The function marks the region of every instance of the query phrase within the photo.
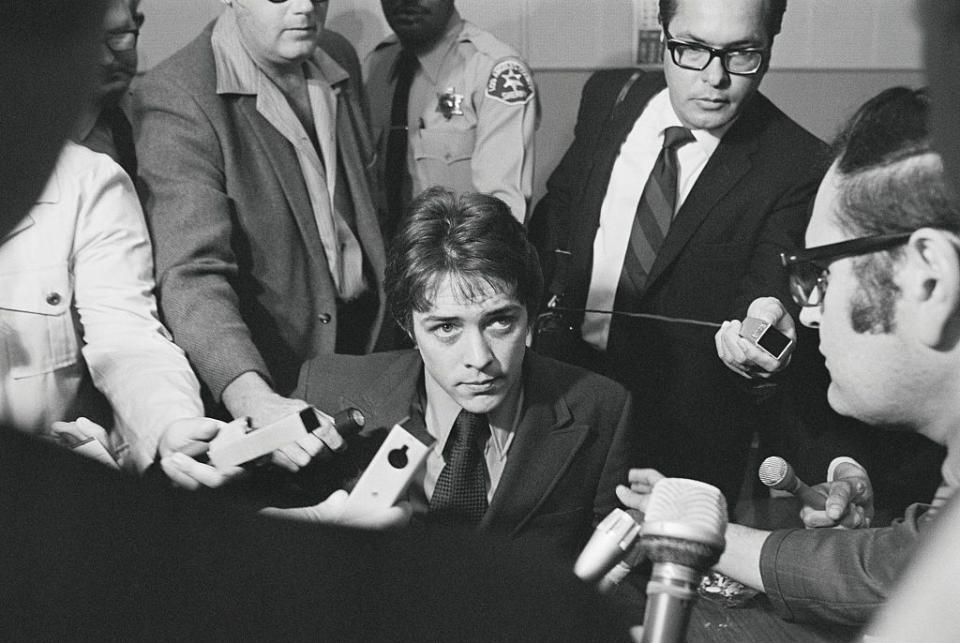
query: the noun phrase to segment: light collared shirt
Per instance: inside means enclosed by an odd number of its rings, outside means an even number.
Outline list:
[[[257,111],[291,143],[295,151],[309,198],[330,273],[341,300],[355,299],[364,289],[362,250],[349,225],[336,210],[334,198],[338,176],[336,131],[338,84],[349,78],[349,74],[319,47],[303,66],[316,134],[322,157],[317,152],[304,126],[277,85],[261,70],[245,48],[236,21],[235,12],[227,11],[218,19],[210,39],[217,72],[217,94],[248,94],[257,96]]]
[[[651,99],[637,120],[621,147],[613,168],[601,209],[599,225],[594,241],[591,279],[585,307],[589,309],[612,310],[636,212],[646,181],[636,179],[649,176],[661,150],[665,130],[670,126],[683,126],[671,103],[666,87]],[[732,122],[716,131],[691,130],[696,140],[676,149],[678,165],[677,199],[674,214],[678,211]],[[600,350],[605,350],[609,336],[611,316],[607,314],[594,314],[586,313],[581,328],[583,340]]]
[[[521,223],[525,220],[533,183],[535,133],[539,118],[539,102],[531,72],[515,50],[462,17],[454,10],[440,39],[427,50],[416,52],[419,64],[410,88],[407,109],[407,168],[410,174],[412,196],[433,185],[440,185],[456,192],[486,192],[503,200]],[[392,100],[396,83],[395,68],[401,47],[396,36],[391,35],[376,47],[367,58],[364,77],[371,106],[371,122],[380,157],[379,174],[383,177],[386,145],[391,121]]]
[[[109,157],[68,142],[38,202],[24,220],[0,242],[0,423],[24,430],[46,432],[53,421],[70,420],[96,404],[90,398],[89,376],[113,407],[116,428],[125,445],[117,455],[127,457],[141,471],[154,461],[158,440],[166,428],[175,420],[203,415],[198,382],[185,357],[158,319],[154,290],[152,251],[141,207],[129,177]]]
[[[424,385],[426,396],[424,415],[426,430],[436,441],[426,460],[421,487],[424,491],[427,502],[431,498],[438,478],[446,463],[443,457],[445,447],[455,421],[462,408],[443,389],[425,368],[424,373]],[[488,474],[487,485],[488,502],[492,499],[506,465],[509,450],[514,438],[517,425],[520,419],[523,400],[522,383],[519,378],[507,395],[502,404],[488,414],[490,433],[484,448],[484,457]]]

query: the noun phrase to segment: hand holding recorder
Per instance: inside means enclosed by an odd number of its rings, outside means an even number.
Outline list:
[[[755,299],[748,308],[747,317],[742,321],[733,320],[724,322],[714,336],[718,355],[728,368],[746,379],[767,378],[788,366],[796,341],[796,329],[793,319],[779,300],[770,296]]]

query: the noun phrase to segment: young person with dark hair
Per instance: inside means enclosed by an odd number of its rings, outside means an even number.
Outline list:
[[[409,493],[415,516],[432,521],[440,516],[527,541],[534,541],[572,561],[596,522],[617,506],[613,488],[625,475],[634,452],[627,438],[634,433],[630,395],[620,386],[600,376],[538,355],[524,345],[542,288],[542,278],[535,251],[505,202],[483,194],[459,195],[434,187],[416,198],[390,252],[385,283],[394,315],[415,343],[415,349],[360,357],[341,356],[312,360],[304,365],[297,394],[323,410],[355,405],[366,415],[365,435],[374,435],[398,422],[434,448]],[[442,491],[455,469],[470,475],[448,481],[457,492],[469,493],[478,501],[469,507],[451,505]],[[466,429],[466,420],[479,422],[480,428]]]

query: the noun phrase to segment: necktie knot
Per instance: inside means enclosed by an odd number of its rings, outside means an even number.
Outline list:
[[[664,133],[663,146],[664,149],[675,149],[695,140],[695,138],[690,130],[684,127],[674,126],[666,128]]]
[[[448,439],[448,446],[445,458],[446,463],[437,480],[429,506],[431,514],[437,521],[476,524],[481,520],[487,508],[487,473],[480,439],[489,427],[486,415],[462,410],[455,421]]]
[[[482,432],[487,428],[488,424],[487,415],[474,413],[465,410],[461,410],[455,421],[451,437],[453,441],[453,448],[464,447],[477,443]]]

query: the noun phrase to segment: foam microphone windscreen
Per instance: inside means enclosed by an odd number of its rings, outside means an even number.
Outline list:
[[[698,481],[679,478],[665,478],[655,485],[650,497],[643,525],[643,537],[656,536],[692,541],[722,550],[725,546],[725,532],[727,521],[726,499],[717,487]]]

